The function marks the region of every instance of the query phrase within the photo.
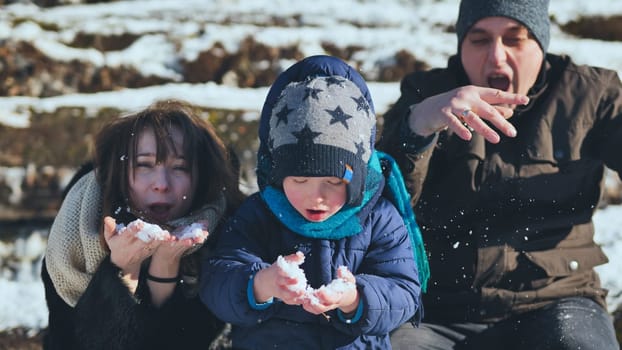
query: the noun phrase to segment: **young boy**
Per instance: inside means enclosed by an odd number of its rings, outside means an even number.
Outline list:
[[[418,232],[409,232],[402,215],[382,193],[396,193],[395,188],[386,187],[380,160],[373,147],[376,121],[369,93],[363,79],[348,65],[332,56],[313,56],[294,65],[279,77],[270,91],[261,118],[258,175],[260,192],[250,197],[225,227],[213,254],[204,261],[201,288],[201,299],[220,318],[232,324],[231,338],[234,348],[251,349],[287,348],[304,349],[390,349],[389,332],[414,316],[416,322],[420,317],[420,285],[416,260],[425,261],[425,257],[417,256],[411,244]]]

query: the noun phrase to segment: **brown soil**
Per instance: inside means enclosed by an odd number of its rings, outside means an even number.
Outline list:
[[[19,328],[21,329],[14,329],[7,331],[0,332],[0,350],[42,350],[42,341],[45,330],[43,330],[34,335],[29,334],[28,330]],[[228,340],[227,336],[230,330],[228,325],[223,331],[222,335],[211,344],[208,350],[219,350],[230,349],[230,343]]]
[[[24,329],[15,329],[7,331],[0,332],[0,349],[5,350],[42,350],[42,340],[43,332],[33,335],[28,333],[28,331]]]
[[[27,330],[21,329],[17,329],[4,332],[0,332],[0,349],[5,350],[42,350],[42,339],[44,331],[40,332],[33,336],[28,334]],[[618,312],[614,312],[616,333],[619,343],[622,344],[622,309]],[[227,341],[219,339],[215,341],[209,349],[226,349],[230,347]],[[223,335],[224,336],[229,332],[227,328]]]

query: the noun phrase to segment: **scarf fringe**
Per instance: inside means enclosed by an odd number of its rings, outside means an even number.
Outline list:
[[[416,221],[415,215],[410,204],[410,196],[407,190],[400,170],[396,162],[392,157],[385,153],[380,151],[376,151],[379,155],[380,159],[385,161],[384,163],[390,166],[388,176],[385,173],[386,187],[390,192],[390,199],[402,217],[408,230],[417,265],[420,283],[423,291],[427,291],[427,285],[430,275],[430,271],[429,264],[422,237],[421,231]]]

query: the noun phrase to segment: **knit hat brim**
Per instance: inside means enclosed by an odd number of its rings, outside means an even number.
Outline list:
[[[472,26],[480,20],[489,17],[507,17],[520,23],[526,27],[532,34],[541,47],[543,52],[547,52],[550,39],[550,22],[548,12],[549,0],[462,0],[460,6],[459,15],[456,24],[456,31],[458,38],[458,49],[459,49],[466,35]]]
[[[274,164],[269,183],[276,187],[281,187],[284,178],[288,176],[323,177],[337,177],[347,184],[348,205],[359,205],[361,198],[360,193],[364,192],[364,182],[367,175],[367,166],[359,156],[342,148],[326,144],[286,144],[274,150],[272,159]]]

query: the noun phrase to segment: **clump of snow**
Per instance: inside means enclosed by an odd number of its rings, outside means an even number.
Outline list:
[[[172,234],[167,230],[162,229],[159,225],[148,223],[140,219],[136,219],[126,226],[123,224],[118,224],[116,227],[118,234],[123,234],[129,231],[136,231],[135,236],[144,242],[148,243],[154,240],[160,240],[160,241],[168,239]],[[203,230],[206,228],[202,223],[193,223],[182,228],[180,231],[173,233],[177,240],[200,238],[204,236]]]
[[[310,300],[312,304],[319,304],[319,299],[317,296],[318,293],[322,292],[326,295],[333,297],[339,294],[345,293],[352,290],[356,289],[355,283],[346,280],[342,278],[335,278],[327,285],[322,285],[317,289],[312,291],[312,295],[310,296]],[[345,266],[340,266],[338,269],[338,276],[344,276],[348,272],[348,268]]]
[[[304,254],[301,252],[297,252],[296,254],[303,257],[298,262],[290,261],[286,261],[281,255],[277,259],[277,266],[287,273],[289,277],[297,279],[297,284],[288,286],[288,289],[294,292],[301,291],[306,291],[307,287],[307,279],[305,274],[303,270],[299,267],[304,261]]]
[[[145,222],[141,219],[137,219],[128,224],[126,228],[123,224],[117,225],[117,230],[118,234],[125,234],[128,230],[132,231],[136,231],[135,236],[144,242],[148,243],[154,240],[165,240],[170,237],[170,233],[166,230],[164,230],[158,225]]]
[[[319,304],[318,292],[322,292],[328,295],[334,295],[352,290],[356,288],[355,283],[346,280],[342,278],[335,278],[327,285],[323,285],[316,289],[307,284],[307,279],[304,271],[299,267],[304,261],[304,256],[302,252],[297,252],[296,254],[303,257],[298,262],[290,261],[286,261],[281,255],[277,259],[277,265],[288,274],[288,276],[297,280],[297,283],[287,287],[292,291],[304,291],[302,298],[302,300],[307,300],[315,305]],[[349,271],[346,266],[340,266],[338,269],[338,275],[342,276]]]
[[[175,236],[180,240],[187,239],[191,239],[203,237],[203,231],[205,227],[202,224],[198,223],[194,223],[192,224],[187,226],[182,229],[179,233],[175,233]]]

